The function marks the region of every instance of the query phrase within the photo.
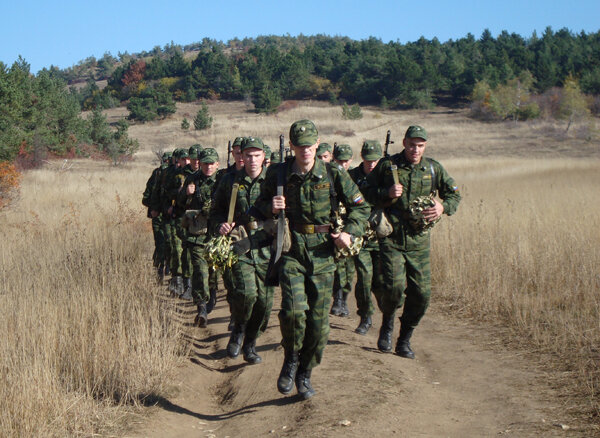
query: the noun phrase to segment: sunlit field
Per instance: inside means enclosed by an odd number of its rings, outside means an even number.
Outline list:
[[[464,198],[455,217],[446,217],[433,229],[433,302],[459,317],[474,318],[507,328],[506,347],[540,354],[547,374],[569,390],[565,407],[598,414],[600,326],[600,228],[600,152],[597,139],[577,133],[594,133],[595,124],[580,127],[567,136],[559,122],[482,124],[468,119],[463,111],[399,112],[364,109],[365,117],[358,121],[342,121],[339,106],[298,104],[273,116],[254,115],[244,103],[210,104],[215,123],[207,132],[180,130],[182,117],[193,118],[198,105],[182,104],[173,119],[130,127],[130,136],[140,140],[141,149],[134,161],[119,167],[93,161],[54,162],[24,175],[20,198],[0,215],[0,386],[0,435],[9,437],[40,436],[104,435],[124,430],[133,412],[145,399],[169,393],[172,374],[185,355],[179,326],[162,288],[157,287],[151,267],[152,234],[140,196],[155,164],[153,151],[193,145],[217,146],[224,166],[227,141],[244,134],[260,136],[275,150],[279,133],[285,134],[294,120],[308,117],[316,121],[323,141],[351,144],[359,164],[358,151],[363,139],[383,139],[390,128],[396,141],[389,151],[399,153],[402,135],[409,124],[420,123],[430,132],[429,156],[440,159],[459,185]],[[114,121],[123,109],[109,111],[109,119]]]

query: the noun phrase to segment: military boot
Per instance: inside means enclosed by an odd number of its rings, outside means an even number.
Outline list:
[[[236,323],[231,333],[229,341],[227,345],[227,353],[230,358],[236,358],[239,354],[242,344],[242,342],[244,337],[245,325]]]
[[[298,393],[305,401],[315,395],[315,391],[312,387],[310,380],[311,374],[311,370],[307,370],[302,367],[300,367],[297,372],[295,380]]]
[[[165,264],[164,275],[166,276],[170,275],[170,267],[168,263]]]
[[[345,292],[342,294],[341,303],[341,308],[339,317],[340,316],[345,317],[349,316],[349,310],[347,306],[347,300],[348,294],[349,293]]]
[[[334,291],[333,298],[333,303],[330,312],[330,314],[337,316],[341,315],[342,307],[342,293],[341,289],[337,289],[339,290]]]
[[[366,334],[371,327],[372,325],[372,321],[370,316],[362,316],[360,322],[359,326],[355,329],[355,332],[362,335],[366,335]]]
[[[395,353],[400,356],[405,358],[414,359],[415,355],[410,346],[410,339],[414,330],[413,328],[404,328],[401,326],[400,334],[395,347]]]
[[[180,297],[184,292],[184,288],[183,277],[181,276],[176,276],[174,277],[175,281],[175,289],[174,294],[175,296]]]
[[[215,306],[216,306],[217,296],[217,291],[216,289],[212,289],[211,291],[210,289],[210,295],[209,300],[207,304],[207,313],[211,313]]]
[[[258,364],[262,362],[262,358],[257,354],[255,347],[256,343],[256,339],[251,339],[245,338],[242,347],[243,357],[245,361],[251,364]]]
[[[192,300],[192,282],[191,278],[184,278],[184,293],[179,297],[186,300]]]
[[[204,328],[207,326],[208,317],[207,316],[206,303],[202,301],[197,305],[198,313],[195,319],[195,324],[199,326],[197,327]]]
[[[378,349],[383,352],[387,352],[391,351],[392,347],[392,337],[394,326],[394,315],[385,315],[384,313],[382,320],[382,325],[380,329],[379,336],[377,343]]]
[[[164,278],[164,266],[161,262],[157,268],[157,282],[160,286],[163,282]]]
[[[292,391],[298,367],[298,352],[290,352],[286,351],[285,353],[284,362],[279,376],[277,382],[277,387],[279,392],[286,395]]]
[[[168,286],[168,290],[172,296],[176,296],[176,277],[173,276],[169,281]]]
[[[233,315],[231,315],[227,330],[230,331],[232,331],[234,329],[235,325],[235,321]]]

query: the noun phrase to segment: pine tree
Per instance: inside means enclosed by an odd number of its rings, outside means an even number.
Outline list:
[[[204,102],[202,102],[201,109],[197,113],[194,119],[194,126],[195,130],[201,130],[211,128],[213,119],[209,112],[208,105]]]

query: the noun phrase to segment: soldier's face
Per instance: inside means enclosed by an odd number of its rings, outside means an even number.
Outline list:
[[[242,153],[244,166],[248,175],[252,176],[256,176],[256,174],[261,172],[263,163],[265,156],[264,151],[256,148],[245,149]]]
[[[377,160],[363,160],[363,170],[367,176],[374,168],[375,168],[379,161],[379,159]]]
[[[182,168],[186,166],[186,165],[190,163],[190,159],[188,158],[180,158],[178,161],[178,166]]]
[[[200,163],[200,164],[203,174],[210,177],[211,176],[217,171],[219,166],[219,162],[214,162],[212,163]]]
[[[241,147],[237,146],[232,149],[232,154],[237,168],[239,169],[244,166],[244,162],[243,157],[241,150]]]
[[[317,139],[317,142],[311,146],[295,146],[290,141],[290,145],[295,157],[299,164],[308,165],[314,163],[316,155],[316,150],[319,144],[319,139]]]
[[[326,162],[331,162],[332,158],[332,156],[331,152],[327,151],[326,151],[317,157],[323,161]]]
[[[419,164],[424,153],[426,146],[426,140],[417,137],[415,138],[407,138],[403,139],[404,153],[407,160],[408,161],[413,164]]]
[[[190,165],[193,170],[196,171],[199,169],[200,165],[200,160],[198,159],[191,159],[190,161]]]
[[[346,170],[348,170],[352,161],[352,159],[346,160],[340,160],[336,159],[335,162],[339,164],[341,166]]]

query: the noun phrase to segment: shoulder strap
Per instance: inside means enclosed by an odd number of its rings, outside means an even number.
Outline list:
[[[436,177],[435,170],[432,159],[427,158],[428,163],[429,162],[431,177],[431,194],[435,194],[437,190]]]
[[[330,196],[331,210],[333,214],[339,210],[339,203],[337,199],[337,194],[335,190],[333,173],[332,172],[332,166],[328,162],[326,165],[327,170],[327,174],[329,181],[329,188]]]

